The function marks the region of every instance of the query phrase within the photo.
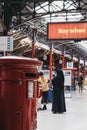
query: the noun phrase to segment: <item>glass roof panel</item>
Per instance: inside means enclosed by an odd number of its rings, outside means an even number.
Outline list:
[[[53,2],[49,4],[48,2],[44,2],[46,3],[39,5],[41,6],[36,7],[36,9],[35,9],[38,14],[41,13],[46,13],[48,11],[53,12],[51,14],[42,16],[43,19],[44,17],[45,21],[46,22],[51,22],[49,21],[54,22],[58,22],[73,21],[80,21],[83,17],[81,13],[77,12],[76,13],[74,12],[70,13],[66,11],[68,10],[72,10],[76,9],[76,4],[75,6],[71,0],[70,0],[66,2],[60,1],[53,1]]]
[[[79,44],[85,48],[86,50],[87,48],[87,40],[82,40],[82,41],[77,44]]]

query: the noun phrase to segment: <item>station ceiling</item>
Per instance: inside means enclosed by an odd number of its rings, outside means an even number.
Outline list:
[[[87,48],[82,45],[84,44],[86,45],[87,43],[83,40],[83,44],[80,44],[82,41],[74,40],[68,40],[62,41],[57,40],[53,42],[47,40],[47,23],[50,22],[54,22],[55,19],[57,23],[58,22],[76,22],[87,21],[87,1],[85,0],[40,0],[5,0],[3,4],[3,0],[0,5],[0,26],[2,26],[3,30],[2,28],[0,31],[1,32],[4,30],[10,33],[11,34],[13,34],[14,40],[14,49],[13,53],[14,55],[18,55],[29,56],[31,53],[31,46],[33,39],[33,30],[36,29],[37,31],[35,42],[39,44],[35,44],[35,48],[37,53],[37,56],[40,57],[44,54],[48,54],[50,45],[52,44],[53,48],[53,49],[56,53],[61,54],[62,52],[62,47],[65,47],[66,49],[65,53],[72,55],[72,51],[74,54],[78,59],[78,57],[81,56],[81,58],[86,58],[87,61]],[[46,45],[45,48],[42,46]],[[4,21],[3,19],[4,16]],[[47,47],[47,51],[46,49]],[[42,50],[42,54],[41,52]]]

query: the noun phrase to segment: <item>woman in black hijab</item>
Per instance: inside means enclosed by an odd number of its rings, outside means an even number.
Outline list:
[[[52,79],[53,91],[53,97],[52,108],[52,112],[54,113],[58,113],[56,112],[61,113],[66,112],[65,98],[64,95],[64,75],[62,70],[57,69],[56,72],[57,75]]]

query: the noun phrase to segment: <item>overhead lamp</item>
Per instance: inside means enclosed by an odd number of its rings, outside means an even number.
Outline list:
[[[43,60],[47,60],[47,55],[43,55]]]
[[[59,63],[62,64],[62,60],[60,58]]]

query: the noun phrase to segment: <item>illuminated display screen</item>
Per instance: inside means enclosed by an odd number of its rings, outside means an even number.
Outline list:
[[[71,39],[87,39],[87,23],[85,22],[79,22],[81,23],[77,22],[73,22],[75,23],[69,22],[65,23],[48,23],[47,27],[48,39],[51,40],[61,40],[68,39],[66,40]]]

